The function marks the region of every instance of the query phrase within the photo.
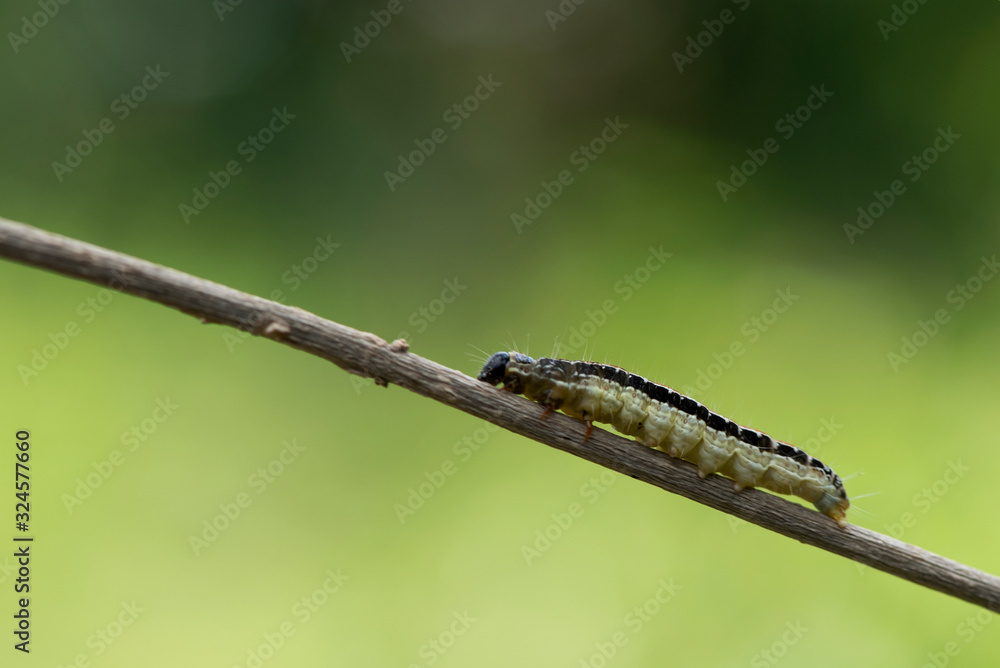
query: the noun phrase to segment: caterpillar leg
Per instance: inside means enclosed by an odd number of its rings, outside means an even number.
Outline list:
[[[585,442],[592,436],[594,420],[609,423],[619,432],[648,447],[664,451],[673,457],[694,463],[701,478],[717,473],[729,478],[735,491],[754,487],[796,496],[812,503],[839,526],[847,527],[846,514],[850,504],[840,479],[830,468],[801,450],[758,431],[741,426],[713,412],[692,398],[614,366],[590,362],[543,358],[536,360],[516,352],[498,352],[488,359],[478,376],[479,380],[526,397],[543,405],[542,419],[559,410],[572,418],[582,420],[585,426]]]
[[[820,512],[828,516],[836,522],[841,529],[845,528],[849,525],[846,520],[846,512],[850,505],[846,498],[836,498],[832,495],[825,495],[813,503]]]

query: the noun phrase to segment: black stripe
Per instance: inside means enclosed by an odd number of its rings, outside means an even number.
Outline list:
[[[784,443],[778,443],[776,450],[777,454],[788,457],[790,457],[796,452],[796,448]]]
[[[640,391],[644,392],[647,383],[646,379],[640,376],[630,373],[625,383],[624,387],[630,387]]]
[[[669,393],[668,394],[667,402],[670,406],[674,408],[678,408],[680,403],[681,395],[675,391],[668,389]]]
[[[683,411],[689,414],[694,414],[700,404],[686,395],[681,395],[678,408]]]
[[[842,483],[829,467],[801,450],[785,443],[775,441],[769,435],[741,426],[712,411],[692,398],[616,366],[583,361],[572,361],[549,358],[542,358],[537,361],[538,369],[549,376],[562,375],[595,376],[625,388],[632,388],[652,399],[695,416],[717,431],[725,433],[765,453],[776,453],[824,473],[834,486],[843,493]]]
[[[611,370],[609,375],[604,376],[611,382],[613,382],[621,386],[624,386],[629,375],[627,371],[618,367],[610,367]]]
[[[709,420],[707,422],[708,426],[720,432],[725,430],[727,421],[721,416],[717,414],[713,413],[709,416]]]

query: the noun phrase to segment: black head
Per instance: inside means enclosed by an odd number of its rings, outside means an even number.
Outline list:
[[[502,382],[505,374],[507,365],[510,360],[510,355],[506,352],[497,352],[490,357],[486,362],[478,376],[478,380],[486,382],[494,386]]]

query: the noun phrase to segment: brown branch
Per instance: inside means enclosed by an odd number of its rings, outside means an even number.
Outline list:
[[[524,436],[795,539],[989,609],[1000,612],[1000,578],[861,527],[838,528],[830,518],[776,496],[753,489],[733,493],[731,482],[716,475],[701,481],[694,466],[598,428],[585,442],[583,424],[559,413],[542,419],[543,407],[521,397],[498,390],[461,373],[408,352],[405,340],[388,343],[371,333],[355,330],[294,307],[266,300],[162,266],[25,225],[0,219],[0,256],[159,302],[207,321],[237,327],[321,357],[354,374],[373,378],[381,384],[391,383],[459,409]]]

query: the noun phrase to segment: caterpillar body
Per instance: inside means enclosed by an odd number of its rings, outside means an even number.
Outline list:
[[[548,358],[535,359],[516,352],[497,352],[489,358],[478,376],[479,380],[525,396],[553,410],[559,410],[586,423],[588,438],[593,422],[609,423],[618,431],[646,445],[695,464],[701,477],[717,472],[731,479],[737,491],[749,487],[758,487],[803,498],[844,527],[849,501],[840,479],[830,468],[801,450],[755,430],[749,429],[711,411],[696,400],[613,365]]]

